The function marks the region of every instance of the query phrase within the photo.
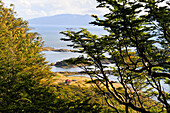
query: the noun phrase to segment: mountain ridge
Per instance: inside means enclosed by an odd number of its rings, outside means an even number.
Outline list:
[[[28,20],[29,24],[33,24],[46,25],[89,25],[90,22],[94,21],[94,17],[93,19],[90,15],[85,14],[87,15],[73,14],[56,14],[58,15],[48,16],[42,17],[30,19]]]

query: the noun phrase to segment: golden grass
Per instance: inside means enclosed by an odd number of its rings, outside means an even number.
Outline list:
[[[65,81],[66,80],[68,79],[71,80],[71,84],[70,82],[69,85],[74,85],[82,87],[92,87],[93,84],[93,86],[96,84],[92,83],[87,83],[85,82],[92,80],[90,78],[83,76],[65,76],[62,74],[60,74],[56,73],[56,76],[53,77],[51,83],[51,85],[66,84]],[[123,86],[119,83],[113,83],[113,86],[116,88],[121,87]]]

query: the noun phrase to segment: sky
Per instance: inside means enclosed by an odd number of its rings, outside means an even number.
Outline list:
[[[11,3],[15,5],[15,10],[17,13],[18,17],[22,17],[24,19],[28,19],[40,17],[47,16],[52,16],[58,14],[79,14],[83,15],[88,14],[95,14],[100,15],[105,14],[103,13],[107,11],[106,10],[102,8],[96,8],[97,4],[96,0],[2,0],[5,4],[6,8],[7,6],[8,8]]]

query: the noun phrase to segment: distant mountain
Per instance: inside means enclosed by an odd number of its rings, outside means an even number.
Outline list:
[[[28,20],[30,24],[34,24],[45,25],[89,25],[89,21],[90,22],[94,20],[90,15],[85,15],[69,14],[61,14],[59,15],[49,16],[45,17],[41,17]]]

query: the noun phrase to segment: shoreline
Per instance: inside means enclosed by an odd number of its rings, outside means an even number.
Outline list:
[[[74,50],[64,49],[57,49],[50,47],[43,47],[41,51],[48,51],[61,52],[74,52]]]

